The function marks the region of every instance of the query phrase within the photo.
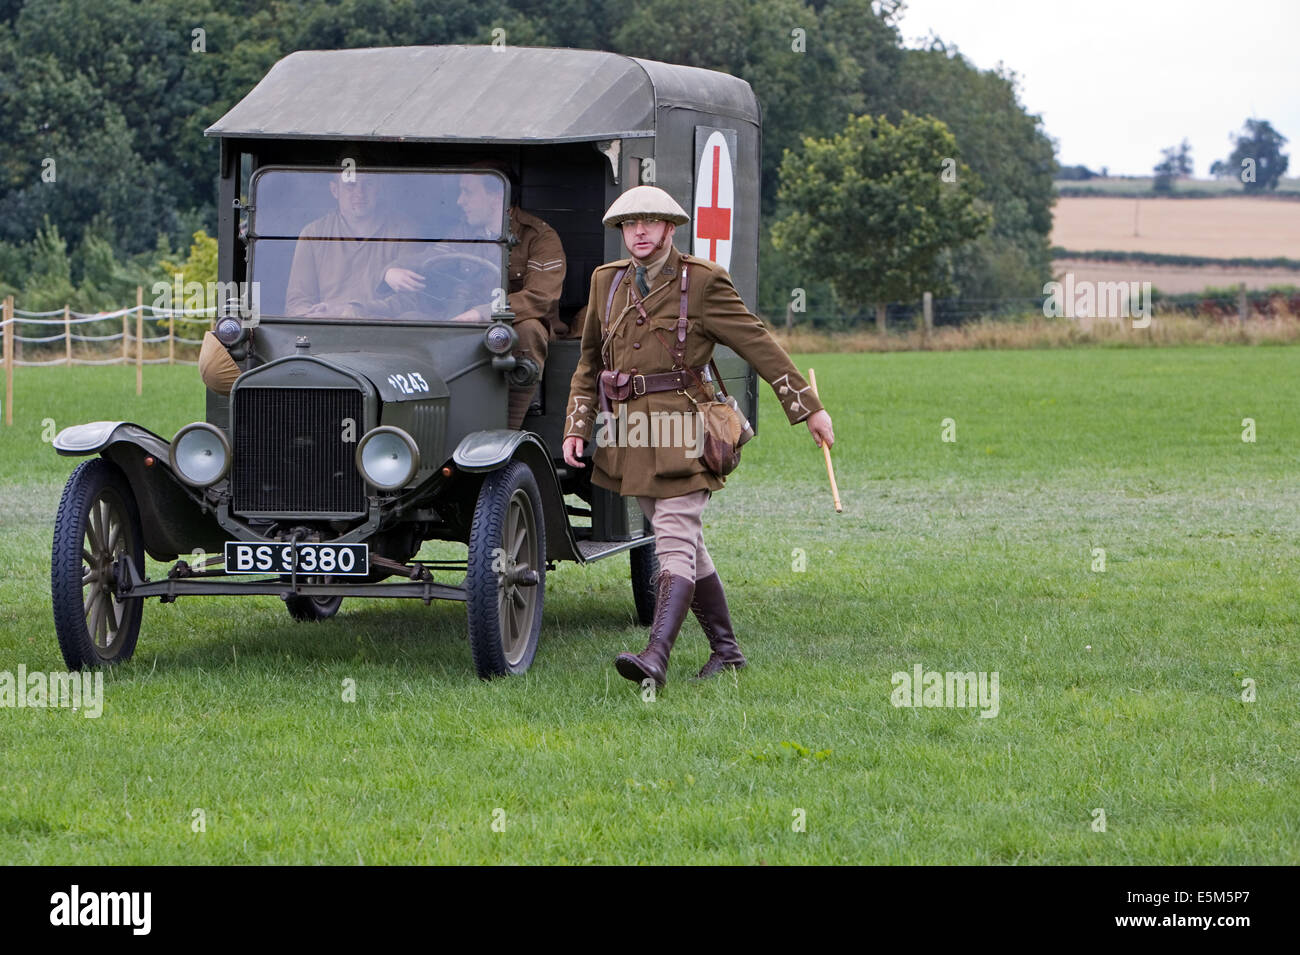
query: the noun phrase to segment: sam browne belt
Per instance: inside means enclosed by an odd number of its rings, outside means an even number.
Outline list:
[[[610,401],[626,401],[652,393],[668,391],[683,390],[691,383],[704,375],[708,367],[706,363],[700,367],[655,374],[636,374],[615,370],[604,370],[599,373],[600,406],[603,411],[611,411]]]

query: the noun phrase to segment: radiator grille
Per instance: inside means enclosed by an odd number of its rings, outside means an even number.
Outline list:
[[[364,482],[354,463],[355,446],[364,430],[362,393],[358,390],[317,388],[249,388],[237,390],[234,412],[233,504],[236,513],[308,514],[321,512],[359,514],[365,511]],[[354,421],[350,442],[345,442],[345,418]]]

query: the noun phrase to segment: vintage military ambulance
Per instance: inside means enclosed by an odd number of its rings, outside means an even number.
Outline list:
[[[228,397],[208,391],[206,417],[166,439],[133,422],[103,421],[67,428],[54,441],[60,455],[89,457],[72,473],[59,507],[53,545],[52,596],[57,638],[69,668],[120,663],[134,653],[146,598],[272,594],[300,621],[333,617],[345,597],[464,600],[472,659],[480,677],[520,673],[534,660],[543,618],[546,571],[560,561],[588,562],[629,552],[635,610],[647,625],[653,608],[654,543],[635,502],[590,485],[589,470],[567,469],[560,454],[565,405],[592,270],[625,254],[616,232],[601,227],[602,211],[629,186],[653,181],[692,211],[692,226],[677,232],[678,247],[723,263],[750,304],[757,290],[760,112],[747,83],[715,72],[588,50],[445,46],[294,53],[280,61],[256,87],[206,132],[219,140],[219,279],[231,292],[215,328],[241,372]],[[393,225],[380,239],[426,280],[416,299],[364,301],[344,314],[293,314],[295,255],[321,250],[307,226],[335,208],[328,184],[351,169],[372,186]],[[534,405],[521,430],[507,430],[507,386],[531,384],[537,369],[510,356],[516,340],[506,299],[511,178],[520,184],[520,204],[558,230],[567,255],[559,340],[553,341]],[[495,204],[500,228],[466,230],[454,197],[468,175]],[[749,366],[722,347],[717,360],[728,387],[756,423],[756,379]],[[463,562],[419,559],[424,541],[465,543]],[[451,321],[469,305],[491,302],[480,321]],[[145,555],[170,565],[164,575],[147,576]],[[497,159],[512,175],[480,164]]]

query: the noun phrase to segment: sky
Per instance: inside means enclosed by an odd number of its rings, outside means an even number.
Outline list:
[[[1047,134],[1057,141],[1061,165],[1083,164],[1096,171],[1108,166],[1111,175],[1150,175],[1164,148],[1189,139],[1196,177],[1207,177],[1210,164],[1231,152],[1229,137],[1250,117],[1267,120],[1291,142],[1283,150],[1292,157],[1288,176],[1300,175],[1300,0],[906,0],[899,27],[907,47],[919,46],[933,33],[983,70],[1002,64],[1019,76],[1020,101],[1028,111],[1042,116]]]

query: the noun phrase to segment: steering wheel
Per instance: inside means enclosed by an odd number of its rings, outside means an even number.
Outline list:
[[[425,287],[416,293],[443,309],[454,310],[458,312],[481,302],[470,301],[483,286],[483,279],[490,279],[493,289],[500,281],[499,265],[478,256],[461,252],[450,252],[425,259],[416,270],[425,281]]]

